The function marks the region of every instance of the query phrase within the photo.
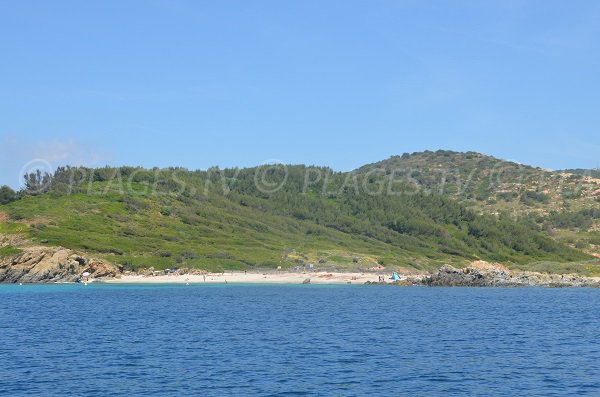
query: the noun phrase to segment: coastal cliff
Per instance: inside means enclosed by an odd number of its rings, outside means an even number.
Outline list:
[[[88,272],[90,278],[109,278],[118,276],[120,272],[116,266],[97,259],[82,256],[62,247],[28,247],[18,254],[0,259],[0,283],[40,283],[63,282],[74,282],[80,280],[83,273]]]

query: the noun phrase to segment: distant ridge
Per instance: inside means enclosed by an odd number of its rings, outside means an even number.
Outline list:
[[[569,169],[558,171],[560,172],[564,172],[571,173],[584,176],[589,176],[593,178],[600,178],[600,168],[595,168],[597,169]]]

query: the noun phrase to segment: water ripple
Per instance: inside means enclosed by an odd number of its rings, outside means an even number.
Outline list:
[[[53,285],[49,286],[0,286],[0,391],[12,396],[65,395],[89,396],[254,395],[286,396],[439,395],[535,395],[539,396],[600,395],[600,317],[600,291],[585,289],[527,289],[391,288],[348,286],[165,286]]]

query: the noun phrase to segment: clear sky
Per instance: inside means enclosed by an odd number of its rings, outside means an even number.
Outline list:
[[[195,169],[218,165],[223,167],[256,165],[271,160],[332,166],[335,170],[348,170],[392,155],[428,149],[472,150],[545,168],[596,167],[600,164],[600,1],[423,1],[326,1],[209,1],[55,1],[0,0],[0,184],[17,185],[20,170],[33,159],[43,159],[51,164],[179,166]]]

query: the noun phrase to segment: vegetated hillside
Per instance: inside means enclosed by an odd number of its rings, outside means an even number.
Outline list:
[[[426,152],[401,155],[362,167],[355,172],[363,174],[383,175],[387,178],[403,180],[414,191],[432,191],[457,200],[478,213],[501,214],[517,219],[526,219],[536,224],[551,237],[594,255],[600,256],[600,181],[592,170],[555,171],[555,172],[511,162],[472,152],[463,153],[448,151]]]
[[[460,200],[471,206],[489,213],[497,213],[501,211],[509,211],[515,215],[532,213],[547,214],[551,211],[559,211],[574,208],[580,209],[598,206],[600,197],[600,180],[587,175],[559,171],[555,172],[503,160],[473,152],[464,153],[440,150],[435,152],[428,151],[392,157],[386,160],[359,168],[357,172],[364,173],[393,175],[396,179],[403,179],[412,185],[414,189],[440,193]]]
[[[410,183],[395,181],[392,189],[386,186],[381,176],[367,173],[338,173],[326,168],[298,166],[267,166],[244,169],[189,171],[178,168],[147,170],[129,167],[92,169],[80,168],[61,168],[43,184],[41,178],[30,180],[33,189],[22,193],[21,198],[0,207],[4,219],[0,224],[0,233],[22,235],[37,244],[58,245],[91,253],[128,268],[153,267],[192,267],[210,270],[301,266],[312,262],[321,269],[342,268],[366,269],[381,264],[387,267],[429,271],[444,263],[462,265],[474,259],[505,262],[517,267],[538,266],[540,262],[585,262],[592,258],[578,249],[568,247],[544,235],[536,224],[528,220],[517,221],[508,216],[478,214],[451,198],[424,192],[412,193]]]
[[[596,168],[597,169],[567,169],[559,172],[568,173],[595,178],[600,178],[600,169]]]

